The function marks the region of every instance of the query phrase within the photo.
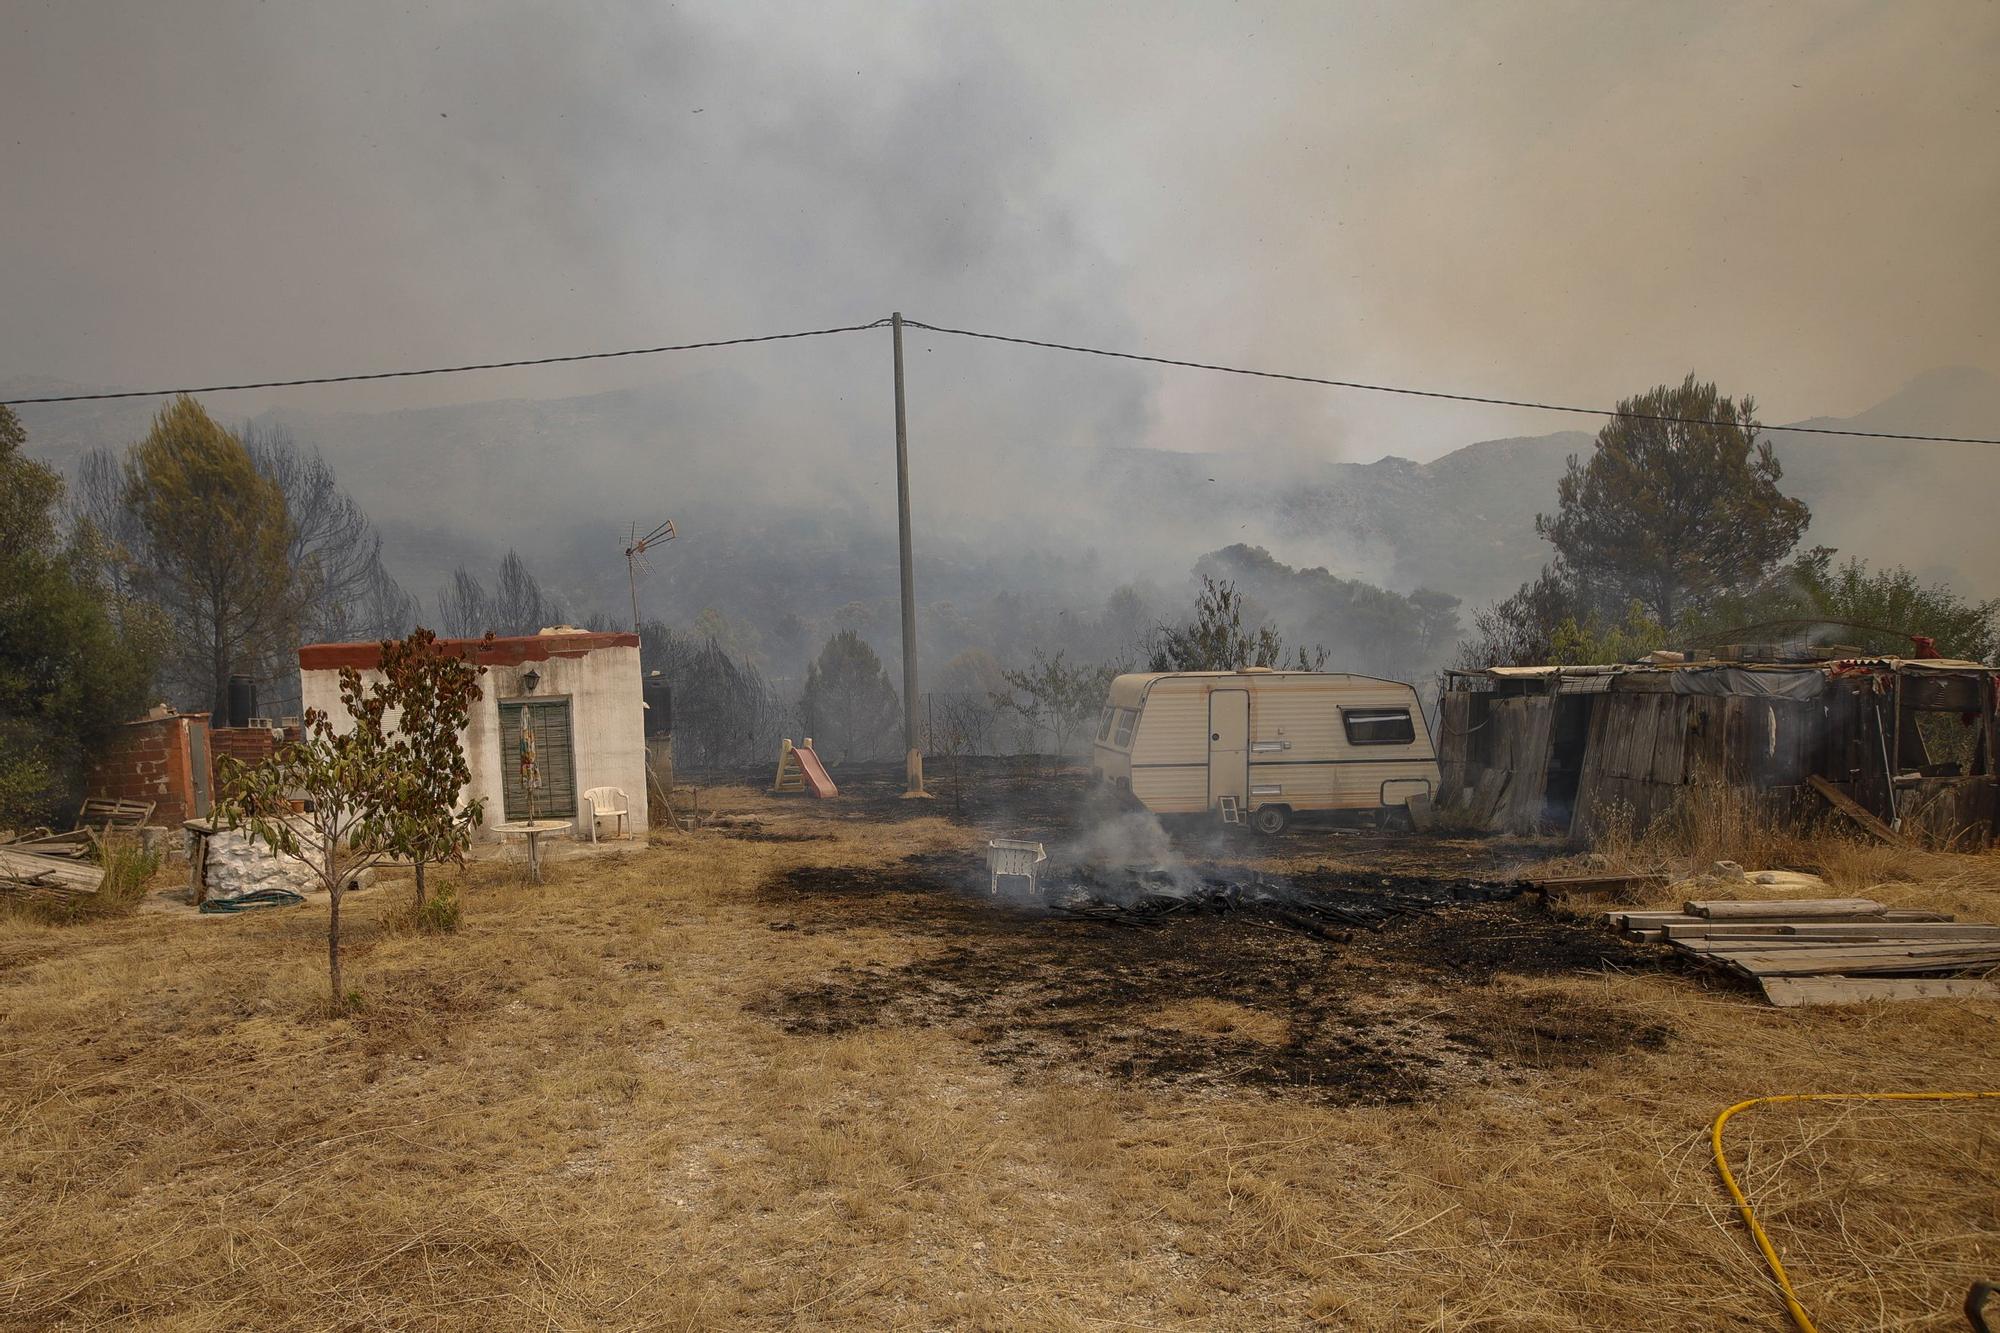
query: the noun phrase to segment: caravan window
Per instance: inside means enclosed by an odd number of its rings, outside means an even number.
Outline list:
[[[1124,748],[1130,744],[1139,712],[1133,709],[1120,709],[1118,713],[1118,719],[1114,742],[1115,747]]]
[[[1341,714],[1347,740],[1350,745],[1398,745],[1414,743],[1415,738],[1413,723],[1408,709],[1343,709]]]
[[[1102,711],[1099,727],[1096,734],[1097,742],[1106,742],[1110,736],[1118,713],[1116,709],[1107,708]]]

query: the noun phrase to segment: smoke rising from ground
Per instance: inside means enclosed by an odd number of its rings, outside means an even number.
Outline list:
[[[1195,878],[1156,814],[1147,810],[1137,809],[1106,814],[1080,832],[1063,850],[1067,859],[1086,864],[1139,867],[1164,872],[1183,888],[1193,885]]]

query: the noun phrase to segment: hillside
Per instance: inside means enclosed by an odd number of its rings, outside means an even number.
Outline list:
[[[837,428],[798,437],[751,433],[731,414],[748,386],[714,372],[640,389],[545,401],[517,399],[378,413],[268,411],[259,418],[322,450],[383,529],[395,572],[426,597],[460,561],[487,568],[509,546],[520,549],[576,614],[624,605],[622,538],[630,520],[672,514],[684,534],[644,589],[650,608],[684,622],[711,605],[767,634],[789,616],[817,625],[841,608],[866,627],[894,600],[893,477],[880,441],[850,439]],[[1470,607],[1507,594],[1545,559],[1532,519],[1550,506],[1567,456],[1590,448],[1587,432],[1475,442],[1435,460],[1274,465],[1254,455],[1169,453],[1114,444],[1086,450],[1026,442],[1001,447],[919,438],[913,457],[922,600],[973,614],[1003,592],[1040,606],[1095,605],[1119,582],[1149,583],[1175,597],[1197,555],[1238,541],[1267,546],[1278,559],[1405,591],[1424,585],[1457,595]],[[1991,510],[2000,488],[2000,448],[1787,434],[1775,437],[1788,488],[1814,508],[1810,541],[1949,581],[1967,595],[2000,596]],[[1812,427],[1971,434],[2000,424],[2000,380],[1980,370],[1930,372],[1856,418],[1811,420]],[[88,447],[137,438],[154,404],[137,401],[21,408],[35,452],[66,468]],[[0,381],[4,393],[51,392],[55,381]]]

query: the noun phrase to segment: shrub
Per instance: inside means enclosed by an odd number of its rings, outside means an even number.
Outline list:
[[[452,933],[458,929],[462,915],[457,885],[448,882],[438,886],[420,902],[413,900],[401,904],[391,911],[385,920],[391,929],[409,933],[432,935]]]
[[[134,910],[143,899],[149,882],[162,866],[162,855],[157,851],[149,850],[135,837],[111,837],[100,843],[98,859],[105,875],[96,897],[99,914],[124,914]]]

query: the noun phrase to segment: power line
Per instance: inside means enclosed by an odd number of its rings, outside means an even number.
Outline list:
[[[1739,426],[1735,421],[1628,412],[1610,408],[1570,405],[1320,377],[1127,352],[936,325],[906,318],[905,326],[942,334],[1152,364],[1386,394],[1560,413],[1711,426]],[[871,330],[890,325],[886,317],[869,323],[793,332],[620,350],[419,369],[371,372],[244,383],[134,391],[116,391],[0,400],[0,405],[53,404],[375,381],[603,360],[791,340]],[[1798,426],[1759,424],[1762,431],[1903,441],[2000,445],[2000,437],[1967,437]]]
[[[0,405],[78,402],[346,383],[451,374],[641,356],[807,338],[886,327],[888,319],[867,324],[775,334],[621,350],[419,369],[371,372],[245,383],[135,391],[102,392],[0,400]]]
[[[906,318],[905,326],[944,334],[1124,360],[1381,393],[1563,413],[1714,426],[1739,426],[1741,422],[1618,411],[1613,409],[1567,405],[1344,380],[1239,367],[1126,352],[933,325]],[[1907,441],[2000,445],[2000,438],[1964,437],[1760,424],[1761,431],[1800,433]]]

